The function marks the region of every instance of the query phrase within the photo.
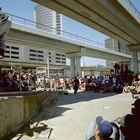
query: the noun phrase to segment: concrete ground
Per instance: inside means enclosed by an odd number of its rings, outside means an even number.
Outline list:
[[[68,95],[59,95],[61,96],[55,105],[54,104],[50,105],[49,109],[47,108],[43,109],[43,111],[34,118],[29,126],[29,128],[30,134],[26,132],[19,133],[17,136],[12,139],[13,140],[29,140],[27,139],[45,140],[49,139],[50,140],[85,140],[85,136],[88,125],[90,121],[95,119],[97,115],[101,115],[104,119],[111,121],[119,117],[131,112],[131,105],[134,101],[131,94],[104,93],[91,93],[79,92],[79,93],[75,95],[71,93]]]

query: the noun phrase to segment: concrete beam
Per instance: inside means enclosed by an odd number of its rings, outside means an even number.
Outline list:
[[[90,0],[86,1],[82,0],[72,0],[68,1],[56,0],[32,0],[42,5],[57,11],[58,12],[70,17],[84,24],[101,32],[119,40],[124,43],[128,45],[132,44],[136,44],[140,42],[140,25],[130,13],[116,0],[117,1],[111,0]]]
[[[24,43],[29,44],[33,46],[40,47],[44,47],[53,50],[60,51],[60,50],[65,53],[70,52],[70,50],[80,51],[80,46],[77,45],[73,43],[75,41],[72,41],[63,37],[51,34],[49,34],[46,32],[41,30],[35,29],[33,29],[29,27],[27,27],[20,25],[13,24],[11,29],[9,33],[8,32],[6,40],[12,40]]]
[[[77,41],[74,41],[70,39],[64,37],[51,34],[48,34],[47,32],[40,30],[27,27],[20,25],[14,25],[14,23],[10,31],[7,36],[6,40],[10,42],[15,42],[24,45],[29,45],[31,46],[45,48],[56,51],[60,51],[60,50],[64,53],[66,53],[66,56],[69,57],[73,56],[74,57],[78,57],[85,56],[98,58],[110,60],[121,61],[129,61],[131,58],[131,56],[126,54],[124,54],[114,51],[105,48],[101,48],[97,46],[89,45],[85,43]]]
[[[129,49],[129,50],[133,52],[134,51],[140,51],[140,43],[136,44],[128,45]]]

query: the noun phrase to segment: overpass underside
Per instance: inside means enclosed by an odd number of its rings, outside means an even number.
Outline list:
[[[136,19],[120,4],[119,0],[32,0],[40,4],[56,11],[62,14],[72,18],[84,24],[101,32],[107,35],[117,39],[126,44],[127,45],[140,45],[140,25]]]

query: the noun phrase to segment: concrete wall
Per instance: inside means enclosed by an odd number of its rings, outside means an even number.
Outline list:
[[[9,135],[11,132],[15,132],[31,119],[37,112],[41,110],[41,108],[42,108],[48,104],[54,99],[58,96],[56,95],[58,94],[54,93],[43,92],[36,95],[26,96],[10,97],[0,98],[0,134],[0,139],[4,138],[4,137]]]

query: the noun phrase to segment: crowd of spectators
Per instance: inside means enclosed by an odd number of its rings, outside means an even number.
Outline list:
[[[120,64],[115,63],[114,67],[111,69],[109,74],[108,75],[90,76],[80,77],[78,78],[79,82],[78,88],[87,92],[92,91],[93,93],[102,92],[113,92],[120,93],[124,92],[126,93],[131,91],[131,92],[135,93],[140,92],[138,75],[134,74],[134,72],[128,69],[128,66],[123,64],[119,65]],[[24,72],[19,73],[18,71],[4,68],[0,68],[0,91],[24,91],[35,90],[39,88],[44,88],[44,90],[48,91],[48,90],[52,91],[61,90],[70,90],[74,88],[74,83],[75,77],[59,78],[49,78],[45,76],[38,76],[35,74]]]
[[[5,68],[0,68],[0,90],[1,92],[12,91],[20,91],[18,90],[27,91],[35,88],[35,81],[36,81],[34,76],[30,74],[26,73],[21,73],[21,76],[19,72],[9,69]]]
[[[101,75],[97,77],[86,77],[86,84],[85,89],[87,92],[91,90],[93,90],[95,92],[115,92],[119,93],[123,92],[124,87],[126,86],[130,86],[132,85],[134,81],[138,81],[138,75],[136,74],[134,74],[134,72],[128,69],[128,65],[122,65],[124,64],[118,65],[120,64],[115,63],[114,68],[110,70],[110,74],[108,75]]]

